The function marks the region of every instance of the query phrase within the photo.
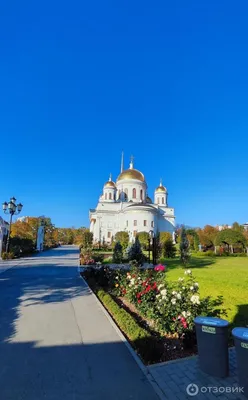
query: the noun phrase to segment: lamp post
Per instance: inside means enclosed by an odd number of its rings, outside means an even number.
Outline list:
[[[5,214],[10,214],[10,220],[8,234],[7,239],[6,250],[7,254],[9,251],[9,247],[11,228],[13,215],[15,215],[19,214],[22,210],[23,206],[21,203],[17,204],[16,205],[16,201],[15,197],[12,197],[8,203],[6,202],[5,201],[2,205],[3,210]]]
[[[149,254],[149,265],[150,263],[150,259],[151,245],[152,243],[152,255],[154,251],[154,233],[151,229],[149,232],[149,246],[148,250]],[[154,257],[153,258],[154,260]]]

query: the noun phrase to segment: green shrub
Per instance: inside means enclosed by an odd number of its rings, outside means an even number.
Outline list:
[[[136,261],[141,266],[145,259],[145,257],[142,251],[141,246],[139,241],[138,236],[136,236],[135,241],[129,249],[128,252],[128,260],[131,261]]]
[[[108,257],[103,260],[103,264],[109,264],[113,263],[113,261],[112,257]]]
[[[176,248],[172,240],[173,239],[169,239],[163,243],[162,247],[163,257],[166,258],[175,258],[176,254]]]
[[[94,253],[93,252],[92,257],[96,263],[99,262],[101,262],[102,263],[104,259],[104,254]]]
[[[115,302],[111,296],[102,289],[98,289],[96,293],[98,297],[103,304],[111,315],[119,327],[126,337],[130,340],[131,344],[143,360],[149,363],[156,361],[161,353],[161,349],[158,341],[156,337],[146,330],[139,325],[131,315]]]
[[[118,243],[117,241],[114,248],[113,257],[113,261],[114,263],[118,263],[118,264],[122,262],[123,258],[123,249],[121,244],[118,240]]]

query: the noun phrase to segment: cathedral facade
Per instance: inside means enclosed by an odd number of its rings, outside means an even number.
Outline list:
[[[133,160],[131,160],[129,168],[124,171],[123,164],[123,159],[122,157],[121,171],[115,183],[110,176],[108,181],[104,184],[102,193],[95,209],[91,209],[89,214],[90,222],[90,230],[93,234],[94,243],[111,243],[116,233],[120,231],[127,231],[131,242],[133,241],[138,232],[151,231],[155,233],[165,231],[172,233],[173,240],[175,232],[175,221],[174,208],[168,206],[168,194],[167,190],[161,181],[159,186],[155,189],[154,196],[154,201],[149,197],[147,191],[148,187],[143,173],[134,168]]]

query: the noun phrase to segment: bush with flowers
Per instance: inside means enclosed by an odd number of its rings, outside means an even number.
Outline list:
[[[165,277],[166,266],[158,265],[152,270],[139,271],[141,269],[134,268],[128,272],[120,271],[116,275],[112,289],[112,293],[118,296],[126,297],[136,308],[142,316],[149,319],[153,326],[162,333],[177,333],[178,337],[183,337],[194,329],[194,318],[199,315],[219,316],[223,311],[220,307],[223,302],[221,296],[214,300],[209,297],[204,298],[200,298],[199,291],[199,286],[192,274],[191,270],[185,270],[184,276],[179,278],[177,282],[172,283],[168,283]]]
[[[154,269],[142,270],[135,266],[128,271],[124,270],[113,271],[105,267],[98,270],[94,271],[96,284],[106,288],[113,296],[125,298],[134,305],[137,311],[144,319],[148,320],[150,326],[162,335],[171,334],[176,334],[178,338],[182,338],[189,337],[194,332],[194,318],[199,315],[218,316],[225,311],[220,308],[223,302],[221,295],[215,301],[209,297],[204,298],[200,298],[199,291],[199,286],[189,269],[185,270],[184,276],[179,278],[177,282],[169,283],[166,279],[166,266],[159,264]]]

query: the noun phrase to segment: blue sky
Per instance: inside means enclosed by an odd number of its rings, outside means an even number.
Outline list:
[[[244,222],[248,220],[247,200],[248,194],[248,133],[248,29],[247,25],[248,5],[246,1],[211,0],[205,1],[124,1],[42,1],[1,2],[0,23],[0,96],[1,174],[1,202],[13,195],[24,204],[23,215],[49,215],[57,226],[88,226],[88,209],[95,207],[103,185],[111,171],[115,179],[119,172],[121,151],[125,153],[126,167],[132,153],[135,157],[135,166],[145,174],[151,197],[161,177],[169,192],[169,205],[175,207],[177,222],[195,226],[220,223]]]

